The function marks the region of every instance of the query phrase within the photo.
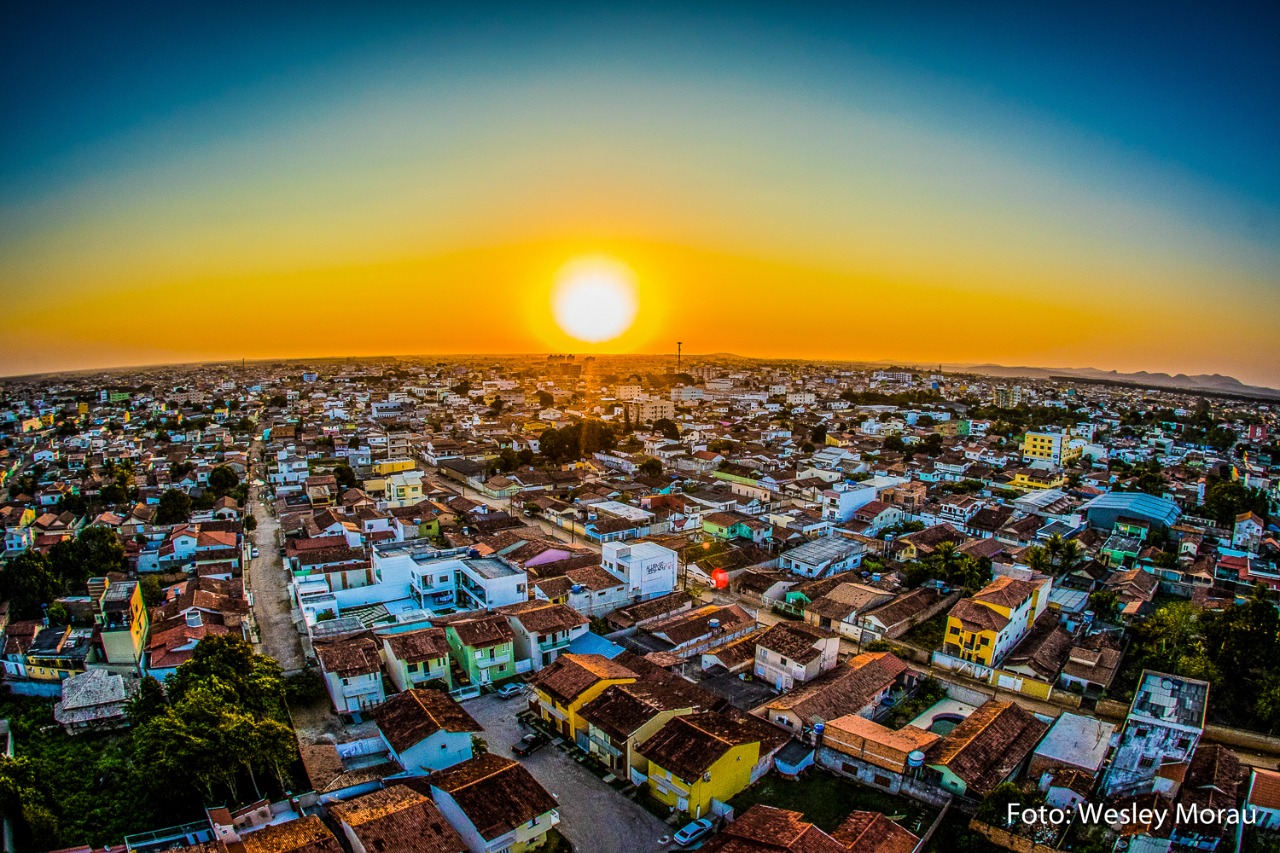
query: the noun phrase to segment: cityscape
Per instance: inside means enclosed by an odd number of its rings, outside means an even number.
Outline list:
[[[1257,5],[1013,4],[561,5],[284,2],[273,4],[16,4],[0,9],[0,341],[0,848],[6,853],[1165,853],[1280,853],[1280,158],[1280,13]]]

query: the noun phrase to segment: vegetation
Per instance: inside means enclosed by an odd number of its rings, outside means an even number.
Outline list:
[[[169,489],[161,495],[155,518],[156,524],[169,525],[188,522],[191,513],[192,503],[190,496],[184,492],[176,489]]]
[[[885,793],[845,778],[814,768],[797,780],[788,780],[771,773],[732,799],[730,804],[739,815],[757,803],[800,812],[809,821],[824,831],[831,832],[854,810],[869,810],[891,815],[906,815],[900,824],[919,835],[931,824],[935,813],[917,801]]]
[[[1130,628],[1132,640],[1117,686],[1122,694],[1133,690],[1143,668],[1209,681],[1211,685],[1209,719],[1220,724],[1273,733],[1280,731],[1280,618],[1273,603],[1256,594],[1242,605],[1219,611],[1202,609],[1187,601],[1170,602],[1158,608],[1151,618]]]
[[[617,437],[613,426],[597,420],[588,420],[557,429],[544,430],[539,440],[540,452],[546,460],[553,463],[560,463],[573,461],[590,456],[597,452],[604,452],[614,449]]]

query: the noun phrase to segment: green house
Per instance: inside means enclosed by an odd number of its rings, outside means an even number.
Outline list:
[[[457,668],[455,672],[455,684],[483,685],[497,682],[516,675],[516,664],[514,652],[514,634],[505,616],[487,615],[457,620],[445,625],[450,657]]]

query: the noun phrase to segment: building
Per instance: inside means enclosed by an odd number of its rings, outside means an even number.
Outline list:
[[[525,571],[498,557],[479,559],[470,558],[457,561],[457,596],[459,606],[465,609],[491,609],[528,600],[527,575]]]
[[[381,643],[387,673],[398,691],[429,685],[441,687],[447,690],[452,689],[448,637],[445,629],[436,627],[426,627],[413,630],[374,634]]]
[[[589,624],[587,617],[567,605],[535,600],[502,607],[499,612],[506,617],[513,633],[514,652],[519,660],[528,660],[533,671],[540,670],[551,663],[566,650],[572,640],[588,632]]]
[[[556,661],[536,674],[529,682],[532,693],[529,706],[546,722],[585,751],[589,750],[587,726],[578,714],[583,708],[610,686],[633,683],[638,679],[636,673],[621,663],[597,654],[570,654],[562,654]]]
[[[1110,766],[1103,779],[1101,790],[1108,797],[1142,794],[1153,791],[1170,795],[1183,774],[1170,772],[1177,765],[1189,766],[1204,729],[1209,688],[1208,682],[1147,670],[1142,675]]]
[[[942,651],[951,657],[989,667],[996,667],[1019,642],[1047,606],[1052,582],[1048,579],[1029,581],[1001,575],[971,597],[962,599],[954,605],[948,615],[946,633]]]
[[[674,717],[637,748],[647,763],[647,783],[651,794],[666,805],[696,818],[713,813],[712,801],[725,803],[769,770],[773,754],[786,743],[787,737],[750,718],[707,712]]]
[[[428,797],[404,785],[393,785],[346,801],[332,803],[327,806],[328,815],[337,822],[354,853],[462,853],[467,850],[465,843]]]
[[[831,577],[858,568],[867,552],[867,546],[861,541],[843,538],[818,538],[783,553],[779,558],[779,568],[807,578]]]
[[[645,600],[670,593],[676,586],[677,556],[675,551],[652,542],[635,542],[628,544],[617,542],[604,542],[602,546],[601,565],[604,569],[625,582],[627,591],[634,601]]]
[[[522,853],[540,846],[545,840],[548,831],[560,821],[556,801],[518,762],[485,752],[469,760],[427,776],[435,806],[461,837],[469,853]]]
[[[315,650],[335,712],[339,714],[354,715],[373,709],[385,700],[379,645],[369,634],[315,644]]]
[[[999,408],[1011,409],[1016,408],[1020,405],[1022,397],[1022,391],[1021,387],[1016,385],[1011,387],[999,386],[993,389],[992,394],[992,401],[993,405]]]
[[[466,684],[475,686],[494,683],[516,675],[516,661],[514,653],[514,635],[506,618],[498,613],[481,616],[469,616],[451,621],[444,625],[451,657],[457,663],[461,678]]]
[[[755,677],[772,685],[780,692],[792,689],[796,682],[807,682],[836,667],[839,651],[839,636],[834,632],[805,623],[780,622],[762,633],[757,639],[754,666]]]
[[[132,676],[127,677],[104,669],[92,669],[83,673],[69,677],[62,682],[62,699],[55,704],[53,712],[55,720],[70,734],[123,727],[128,724],[125,711],[126,704],[138,688],[138,679]]]
[[[925,762],[934,783],[958,796],[980,799],[989,795],[996,786],[1017,776],[1049,725],[1014,703],[991,700],[981,706],[928,749]]]
[[[1055,466],[1064,466],[1080,456],[1080,449],[1070,446],[1071,436],[1063,432],[1039,431],[1028,431],[1024,437],[1022,448],[1022,458],[1024,462],[1047,462]]]
[[[484,730],[453,698],[440,690],[414,688],[395,695],[373,711],[371,715],[392,755],[409,774],[427,774],[472,758],[473,738]]]
[[[797,734],[812,731],[817,724],[850,714],[871,717],[895,689],[905,693],[915,686],[919,675],[909,669],[905,662],[888,652],[865,652],[787,693],[775,697],[753,709],[752,713],[781,728]]]
[[[710,853],[797,853],[846,853],[850,848],[805,820],[802,813],[756,804],[727,825],[702,848]],[[900,853],[896,849],[891,853]]]
[[[1110,750],[1112,737],[1118,729],[1115,725],[1090,716],[1062,712],[1033,752],[1028,769],[1028,776],[1044,790],[1047,784],[1047,776],[1059,770],[1080,770],[1091,779],[1096,778]]]

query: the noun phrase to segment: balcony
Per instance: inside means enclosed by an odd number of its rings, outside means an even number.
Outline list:
[[[512,658],[512,654],[507,652],[490,657],[486,655],[476,654],[475,659],[477,666],[483,669],[493,667],[502,666],[511,662]]]
[[[561,650],[567,648],[570,644],[570,640],[567,636],[561,639],[551,639],[538,642],[538,647],[541,651],[546,652]]]

